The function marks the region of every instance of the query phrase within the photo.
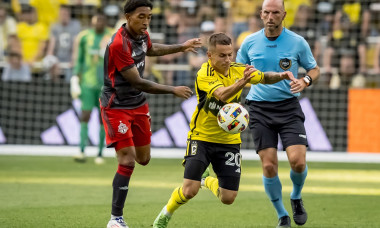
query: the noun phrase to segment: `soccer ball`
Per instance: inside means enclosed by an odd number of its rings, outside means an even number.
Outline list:
[[[247,110],[241,105],[237,103],[230,103],[225,105],[218,111],[217,117],[218,125],[225,131],[230,134],[235,134],[243,132],[247,127],[248,125],[249,119],[249,115]]]

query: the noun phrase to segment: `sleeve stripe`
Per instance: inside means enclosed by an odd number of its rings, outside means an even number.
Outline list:
[[[211,94],[218,88],[224,86],[221,84],[219,84],[217,85],[210,90],[209,94]]]
[[[245,64],[239,63],[234,63],[236,62],[232,63],[231,62],[231,66],[236,67],[245,67]]]

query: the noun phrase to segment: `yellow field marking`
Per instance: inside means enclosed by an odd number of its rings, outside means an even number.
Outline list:
[[[112,180],[108,179],[90,178],[82,179],[84,178],[8,178],[0,177],[0,183],[40,184],[67,184],[71,185],[94,186],[112,186]],[[309,186],[305,186],[302,193],[323,194],[352,195],[369,195],[380,196],[380,189],[372,188],[338,187],[329,187]],[[144,187],[148,188],[154,186],[154,188],[168,189],[172,189],[181,185],[183,182],[174,183],[176,182],[147,181],[131,180],[131,186],[138,187]],[[239,191],[243,191],[264,192],[264,187],[261,185],[250,185],[244,184],[240,186]],[[283,192],[290,193],[293,187],[289,185],[283,185]]]

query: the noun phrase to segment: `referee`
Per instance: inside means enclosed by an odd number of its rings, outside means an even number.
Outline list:
[[[252,86],[246,98],[246,102],[249,106],[250,120],[249,124],[253,137],[256,151],[260,157],[262,164],[264,188],[277,213],[279,221],[277,227],[291,227],[291,220],[282,200],[282,186],[278,174],[278,165],[277,148],[279,135],[291,166],[290,177],[293,183],[293,190],[290,196],[294,222],[298,225],[304,225],[307,220],[307,214],[301,196],[301,192],[307,175],[308,169],[306,162],[306,152],[308,144],[304,123],[305,117],[297,98],[303,90],[318,79],[320,70],[305,39],[293,32],[283,27],[282,23],[286,16],[286,13],[283,0],[264,0],[261,13],[261,18],[264,24],[264,29],[250,35],[244,40],[238,52],[236,62],[252,65],[260,71],[291,71],[297,80],[293,82],[285,80],[269,85],[260,84]],[[298,69],[301,65],[306,71],[306,77],[298,78]]]

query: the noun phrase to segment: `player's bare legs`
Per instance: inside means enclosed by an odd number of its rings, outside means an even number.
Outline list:
[[[290,227],[290,219],[289,215],[284,206],[282,199],[282,185],[278,176],[278,165],[277,148],[266,148],[259,151],[258,153],[260,157],[262,165],[263,175],[263,182],[266,194],[268,196],[277,212],[279,223],[277,227]]]
[[[306,178],[308,169],[306,163],[306,145],[293,145],[286,148],[288,158],[291,168],[290,176],[293,183],[293,190],[291,193],[291,203],[293,214],[293,219],[297,225],[302,225],[306,223],[307,219],[307,213],[305,210],[301,196],[301,192]]]
[[[260,157],[262,165],[263,175],[268,178],[271,178],[277,175],[278,173],[278,165],[277,150],[274,148],[265,148],[267,149],[260,150],[258,154]]]
[[[181,206],[197,195],[201,186],[201,182],[199,181],[187,179],[185,177],[182,187],[176,188],[173,192],[166,206],[162,210],[154,222],[153,228],[166,228],[171,217],[175,210],[176,210]],[[210,189],[216,197],[218,197],[222,203],[227,204],[232,204],[236,197],[238,192],[222,188],[219,187],[218,183],[218,179],[213,177],[206,177],[206,187]]]
[[[286,151],[290,165],[292,170],[299,173],[303,172],[306,166],[306,146],[304,145],[293,145],[286,148]]]
[[[128,146],[130,147],[126,147],[119,149],[121,150],[116,151],[117,158],[119,165],[121,165],[133,167],[135,166],[136,154],[136,148],[133,146]]]
[[[150,160],[151,156],[150,151],[150,144],[143,146],[137,146],[135,147],[136,151],[136,157],[135,159],[137,163],[144,166],[148,164]]]
[[[200,188],[202,182],[188,179],[184,179],[182,188],[183,194],[188,200],[193,198],[198,192]]]
[[[229,205],[233,203],[238,193],[238,191],[235,191],[226,189],[219,187],[220,194],[219,197],[222,203],[225,204]]]

